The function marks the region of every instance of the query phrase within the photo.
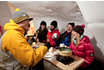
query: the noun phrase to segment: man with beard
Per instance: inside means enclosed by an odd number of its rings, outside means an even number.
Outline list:
[[[45,46],[41,46],[38,48],[34,50],[26,40],[25,35],[24,37],[24,33],[25,33],[29,30],[30,24],[29,22],[34,18],[30,18],[26,12],[22,11],[17,11],[13,14],[12,19],[10,19],[10,22],[5,24],[4,28],[6,32],[5,32],[1,38],[0,43],[0,70],[28,70],[30,66],[31,67],[35,66],[39,61],[40,61],[47,51],[47,47]]]

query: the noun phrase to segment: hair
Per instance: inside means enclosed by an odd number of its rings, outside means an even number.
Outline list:
[[[67,24],[67,26],[70,25],[73,27],[75,26],[75,23],[73,22],[71,22]]]
[[[79,35],[81,34],[78,34],[76,39],[76,46],[79,44],[80,40],[80,36],[78,36]]]

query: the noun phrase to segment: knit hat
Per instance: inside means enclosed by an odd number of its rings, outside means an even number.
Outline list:
[[[47,26],[45,21],[41,21],[40,25],[44,25]]]
[[[80,25],[82,26],[78,25],[72,28],[74,29],[71,29],[81,35],[83,35],[85,26],[84,24]]]
[[[56,28],[58,23],[56,22],[58,21],[53,20],[55,21],[52,21],[50,25],[52,25]]]
[[[75,23],[74,22],[71,22],[67,24],[70,25],[73,27],[75,26]]]
[[[21,22],[25,20],[29,20],[29,21],[33,20],[33,18],[29,18],[29,16],[26,12],[18,10],[17,11],[18,7],[16,10],[16,11],[12,16],[12,20],[16,23],[17,23]]]

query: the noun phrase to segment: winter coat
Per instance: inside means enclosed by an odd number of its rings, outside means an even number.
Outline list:
[[[45,46],[41,46],[38,48],[34,50],[28,43],[26,40],[25,36],[24,35],[25,32],[24,29],[23,29],[11,19],[10,18],[10,22],[6,24],[5,24],[4,28],[6,31],[6,32],[2,39],[2,46],[0,46],[1,50],[2,50],[0,54],[0,70],[6,69],[7,70],[23,70],[19,68],[21,68],[24,66],[21,66],[21,64],[27,66],[25,67],[34,66],[40,61],[47,51],[47,47]],[[9,61],[8,62],[9,58],[14,58],[12,59]],[[18,63],[18,64],[16,63],[17,61]],[[11,63],[11,67],[10,65]],[[17,65],[19,66],[16,66]]]
[[[81,58],[85,59],[85,62],[80,66],[82,67],[86,67],[90,65],[94,60],[94,49],[91,43],[89,38],[86,36],[85,35],[77,46],[75,46],[74,42],[71,42],[71,44],[69,48],[72,49],[74,55],[77,56],[81,57]]]
[[[53,39],[53,35],[56,34],[58,35],[57,39],[58,38],[60,37],[60,33],[58,29],[56,29],[52,31],[48,31],[47,37],[47,41],[48,39],[50,43],[53,47],[57,45],[57,42]]]
[[[46,42],[47,41],[47,37],[48,29],[46,28],[43,30],[40,28],[36,31],[38,35],[39,42]]]
[[[64,43],[65,45],[70,46],[71,40],[71,33],[67,33],[67,31],[64,32],[64,33],[60,35],[60,43]]]

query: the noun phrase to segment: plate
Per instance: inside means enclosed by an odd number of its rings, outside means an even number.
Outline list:
[[[49,52],[47,53],[46,54],[44,57],[54,57],[54,54]]]

